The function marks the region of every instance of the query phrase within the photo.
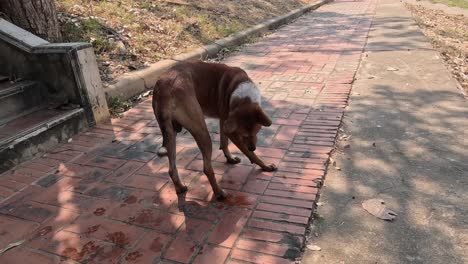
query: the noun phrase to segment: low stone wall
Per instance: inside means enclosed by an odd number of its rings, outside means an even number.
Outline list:
[[[81,106],[84,110],[89,125],[93,125],[109,118],[109,113],[94,53],[92,46],[88,43],[50,43],[10,23],[4,19],[0,19],[0,59],[2,66],[0,73],[17,78],[39,81],[47,87],[49,100],[60,102],[67,101]]]

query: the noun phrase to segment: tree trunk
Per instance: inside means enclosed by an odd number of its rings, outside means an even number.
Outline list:
[[[54,0],[0,0],[0,16],[10,21],[14,24],[33,33],[34,34],[51,42],[58,42],[62,40],[59,24],[57,18],[56,9]]]

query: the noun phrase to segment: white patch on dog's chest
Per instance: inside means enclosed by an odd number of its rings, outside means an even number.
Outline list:
[[[230,101],[231,101],[231,103],[234,98],[250,98],[252,102],[257,102],[260,106],[261,102],[261,95],[259,90],[253,82],[247,81],[249,82],[246,82],[240,83],[233,93],[232,93]]]

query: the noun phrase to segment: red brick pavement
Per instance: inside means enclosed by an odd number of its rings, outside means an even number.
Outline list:
[[[275,174],[262,172],[245,158],[239,166],[227,165],[220,151],[215,146],[213,165],[219,181],[230,194],[225,202],[214,202],[208,181],[201,171],[202,165],[199,152],[189,134],[178,135],[178,164],[183,181],[190,187],[186,197],[177,197],[167,174],[167,161],[156,157],[155,152],[162,139],[153,116],[150,101],[146,100],[117,119],[76,136],[73,140],[40,157],[22,164],[0,177],[0,249],[11,243],[26,239],[23,244],[0,255],[0,263],[56,263],[70,260],[87,263],[293,263],[300,255],[320,184],[323,179],[329,154],[332,149],[370,25],[375,5],[375,0],[340,1],[327,5],[266,37],[228,58],[225,62],[245,68],[262,89],[265,110],[273,117],[273,125],[261,132],[258,150],[260,156],[278,165],[279,169]],[[207,120],[216,145],[218,140],[216,122]]]

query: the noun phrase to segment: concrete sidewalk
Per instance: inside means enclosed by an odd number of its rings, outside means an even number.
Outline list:
[[[265,263],[272,264],[293,263],[300,257],[307,229],[313,215],[314,203],[341,120],[366,40],[375,6],[375,0],[337,1],[308,14],[227,58],[226,63],[242,66],[261,87],[265,109],[273,118],[273,125],[261,132],[257,153],[263,158],[278,165],[278,173],[264,173],[243,158],[243,163],[235,166],[227,165],[218,147],[217,123],[209,120],[208,124],[214,141],[213,166],[218,179],[230,195],[224,202],[213,201],[210,186],[202,171],[202,161],[195,143],[189,134],[180,133],[177,144],[179,172],[190,191],[184,196],[177,196],[167,174],[167,160],[156,157],[156,150],[161,143],[160,131],[153,117],[150,100],[146,100],[117,119],[81,134],[43,156],[27,162],[0,176],[0,250],[15,242],[19,244],[0,255],[0,263],[163,263]]]
[[[457,264],[468,263],[468,103],[461,95],[438,53],[434,51],[413,21],[411,15],[399,1],[382,0],[378,4],[365,51],[344,119],[344,133],[350,136],[349,140],[339,142],[341,151],[335,153],[336,166],[342,170],[330,166],[320,197],[319,217],[314,221],[312,243],[321,247],[322,251],[306,251],[302,264],[323,263],[406,263]],[[362,201],[371,198],[382,198],[399,216],[392,222],[385,222],[367,213],[361,206]]]

